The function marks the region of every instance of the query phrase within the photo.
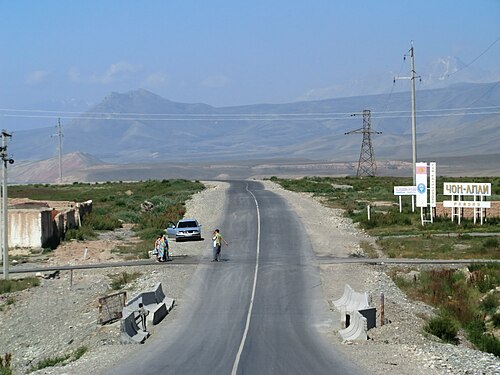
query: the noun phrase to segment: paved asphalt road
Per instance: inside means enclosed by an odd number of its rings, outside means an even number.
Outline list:
[[[177,315],[177,319],[168,323],[162,322],[134,358],[111,370],[109,374],[297,374],[363,374],[361,370],[341,356],[324,339],[319,331],[327,327],[332,317],[321,293],[319,273],[308,238],[297,216],[280,196],[265,190],[259,182],[231,182],[221,233],[230,243],[229,248],[223,247],[222,262],[203,262],[198,268]]]

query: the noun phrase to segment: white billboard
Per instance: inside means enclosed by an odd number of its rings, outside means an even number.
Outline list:
[[[429,199],[430,207],[436,208],[436,163],[434,162],[430,162],[429,165]]]
[[[427,207],[427,163],[416,163],[416,207]]]
[[[443,195],[464,195],[487,196],[491,196],[491,183],[462,183],[448,182],[450,183],[444,182]]]
[[[416,195],[416,186],[394,186],[394,195],[398,196],[403,195]]]

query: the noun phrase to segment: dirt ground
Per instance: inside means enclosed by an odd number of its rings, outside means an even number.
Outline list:
[[[39,255],[46,259],[48,265],[74,265],[98,263],[123,260],[123,255],[115,254],[112,251],[120,246],[131,245],[141,240],[133,233],[133,224],[124,224],[123,227],[111,232],[107,232],[99,235],[98,239],[81,241],[75,240],[71,240],[67,242],[63,242],[49,255],[43,257],[41,250]],[[18,255],[22,256],[37,255],[37,250],[33,250],[25,248],[14,248],[9,251],[11,255]]]
[[[37,371],[32,374],[88,374],[90,367],[95,374],[106,373],[106,369],[132,355],[138,347],[121,344],[119,323],[106,326],[96,324],[96,299],[109,293],[109,274],[123,272],[123,267],[104,269],[74,271],[70,282],[69,272],[61,272],[60,278],[52,280],[41,280],[41,286],[15,294],[15,304],[3,308],[0,315],[0,354],[10,351],[14,354],[16,369],[15,374],[22,374],[41,358],[65,354],[84,344],[90,349],[83,357],[64,366],[56,366]],[[497,358],[469,348],[465,343],[458,346],[443,344],[423,333],[424,317],[432,315],[432,307],[408,300],[387,275],[389,265],[341,264],[318,264],[326,304],[341,296],[346,282],[357,291],[366,291],[372,298],[373,305],[380,311],[379,297],[383,291],[385,298],[385,313],[388,323],[369,330],[370,340],[344,343],[339,334],[339,313],[332,309],[332,321],[320,330],[325,333],[333,348],[342,352],[372,375],[389,375],[412,374],[417,375],[464,374],[500,374],[500,362]],[[309,195],[289,192],[268,181],[264,181],[265,188],[282,196],[299,216],[309,237],[316,255],[345,258],[361,252],[360,242],[373,240],[343,216],[341,210],[328,209]],[[49,261],[51,265],[84,264],[122,260],[124,255],[113,254],[112,250],[123,243],[137,241],[129,225],[119,230],[104,234],[96,241],[71,241],[62,245],[51,254]],[[147,268],[136,266],[128,268],[126,272],[139,272],[141,276],[125,287],[128,296],[150,289],[158,282],[162,283],[166,295],[173,298],[182,306],[185,296],[184,291],[196,269],[196,265],[170,266],[158,263]],[[186,216],[195,217],[202,223],[204,232],[220,226],[222,217],[218,215],[220,202],[225,202],[228,183],[205,182],[207,189],[195,195],[187,204]],[[210,256],[210,239],[200,241],[170,244],[175,254],[185,254],[202,259]],[[153,333],[175,319],[180,310],[174,309]],[[233,249],[228,246],[228,257]]]

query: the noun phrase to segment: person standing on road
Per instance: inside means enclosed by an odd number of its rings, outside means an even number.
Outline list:
[[[162,236],[160,235],[157,240],[158,252],[158,261],[160,262],[164,262],[165,250],[165,243]]]
[[[154,250],[153,249],[153,254],[156,255],[157,261],[159,261],[161,260],[160,255],[160,250],[161,236],[158,236],[155,241]]]
[[[139,307],[137,311],[141,319],[142,330],[145,332],[147,332],[146,322],[146,318],[149,313],[149,311],[144,307],[142,303],[139,303]]]
[[[212,261],[219,261],[220,257],[221,247],[223,241],[227,247],[228,246],[228,242],[224,239],[220,233],[219,228],[214,230],[212,239],[213,241],[213,257]]]
[[[167,235],[163,235],[164,249],[163,261],[171,260],[169,250],[169,244],[168,240]]]

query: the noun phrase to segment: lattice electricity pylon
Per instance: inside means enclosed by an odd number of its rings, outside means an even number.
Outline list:
[[[347,132],[346,131],[345,135],[356,133],[363,133],[363,138],[361,148],[360,156],[358,164],[357,177],[368,176],[375,176],[376,172],[376,165],[373,148],[371,141],[371,134],[381,134],[381,132],[371,130],[371,110],[363,110],[362,114],[363,116],[363,128],[357,129],[353,131]],[[355,116],[360,114],[354,114],[350,116]]]

